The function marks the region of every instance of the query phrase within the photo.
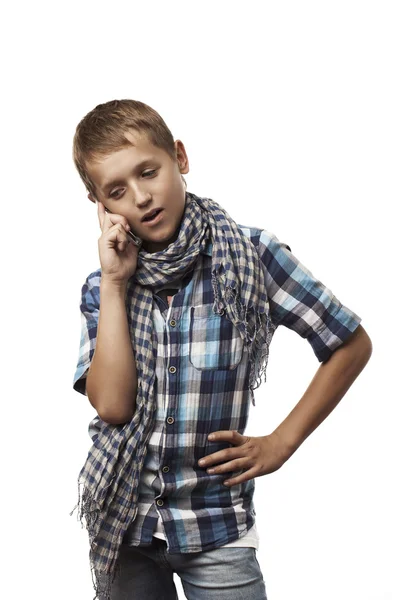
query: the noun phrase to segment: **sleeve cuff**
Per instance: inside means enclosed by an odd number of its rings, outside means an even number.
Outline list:
[[[325,362],[329,359],[336,349],[342,345],[351,335],[362,321],[361,317],[344,305],[340,304],[338,311],[327,319],[324,323],[323,327],[313,334],[309,339],[311,345],[316,356],[320,362]]]
[[[78,367],[75,373],[73,380],[73,389],[78,392],[86,396],[87,396],[86,387],[86,378],[88,369],[90,365],[86,364]]]

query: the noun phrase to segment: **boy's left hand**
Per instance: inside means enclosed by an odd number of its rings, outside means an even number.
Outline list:
[[[212,474],[237,471],[245,469],[245,472],[238,476],[224,481],[223,483],[228,486],[236,485],[256,477],[276,471],[284,464],[291,455],[291,453],[278,435],[274,432],[265,436],[245,436],[234,430],[223,430],[214,432],[212,441],[226,441],[234,444],[234,448],[227,448],[209,455],[199,461],[199,466],[207,468],[209,474],[211,466],[214,470]],[[224,462],[217,466],[213,465]]]

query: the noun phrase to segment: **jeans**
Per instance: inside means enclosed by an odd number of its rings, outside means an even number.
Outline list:
[[[251,547],[238,547],[218,548],[207,551],[192,553],[168,554],[166,541],[153,537],[152,545],[148,546],[130,546],[122,544],[120,552],[121,567],[112,584],[111,593],[112,600],[179,600],[173,578],[173,573],[177,573],[181,580],[185,596],[188,600],[267,600],[265,585],[256,554],[256,549]]]

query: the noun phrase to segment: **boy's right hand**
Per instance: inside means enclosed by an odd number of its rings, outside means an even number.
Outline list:
[[[101,262],[102,277],[114,283],[124,283],[135,273],[137,266],[137,260],[139,249],[131,240],[127,233],[126,227],[129,224],[126,218],[121,215],[106,212],[104,206],[101,202],[97,201],[98,215],[100,226],[102,233],[98,241],[100,264]]]

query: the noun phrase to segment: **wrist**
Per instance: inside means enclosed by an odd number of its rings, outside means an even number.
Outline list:
[[[110,277],[102,275],[100,283],[100,289],[113,291],[120,292],[126,292],[127,286],[127,280],[116,280]]]
[[[278,444],[282,455],[286,460],[291,457],[294,452],[296,451],[300,444],[298,444],[293,440],[289,438],[278,428],[273,431],[271,435],[272,435],[278,440]]]

